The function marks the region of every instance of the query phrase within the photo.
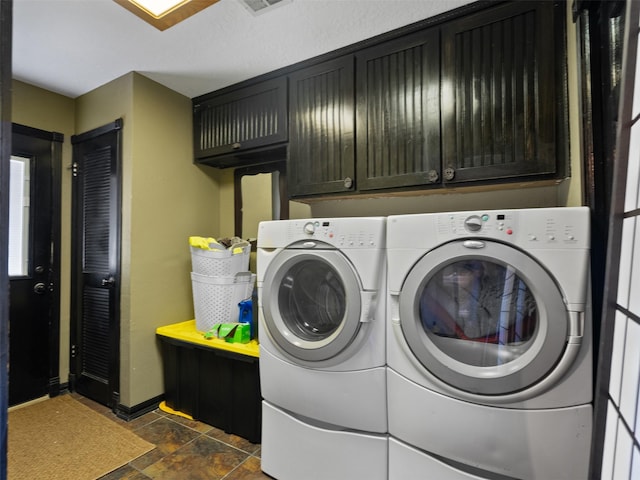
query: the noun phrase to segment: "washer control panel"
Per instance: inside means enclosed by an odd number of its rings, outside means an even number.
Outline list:
[[[303,240],[310,242],[315,240],[325,242],[340,248],[383,248],[385,244],[384,239],[384,222],[364,223],[359,219],[339,218],[341,219],[322,219],[292,220],[288,221],[287,241],[292,242]]]

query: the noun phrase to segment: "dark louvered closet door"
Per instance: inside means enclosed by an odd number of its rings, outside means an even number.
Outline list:
[[[110,407],[116,407],[119,378],[119,267],[120,183],[118,171],[120,152],[120,132],[121,122],[117,121],[99,129],[71,138],[74,148],[74,226],[74,270],[72,304],[73,311],[72,328],[72,388],[84,395]]]

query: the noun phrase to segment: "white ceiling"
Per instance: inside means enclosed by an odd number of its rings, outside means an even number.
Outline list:
[[[222,0],[179,24],[164,31],[159,31],[111,0],[14,0],[13,47],[13,76],[17,79],[69,97],[75,98],[132,71],[136,71],[186,96],[191,98],[235,83],[339,48],[458,7],[473,0],[296,0],[274,7],[259,15],[254,15],[237,0]]]

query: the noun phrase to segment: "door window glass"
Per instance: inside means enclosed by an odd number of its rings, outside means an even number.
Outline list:
[[[295,264],[285,274],[279,288],[278,295],[278,306],[284,322],[293,335],[308,341],[317,341],[327,338],[339,328],[345,318],[346,306],[345,288],[339,276],[332,266],[327,263],[316,260],[305,260]]]
[[[30,193],[30,162],[28,158],[12,156],[10,160],[9,213],[9,253],[8,264],[9,276],[26,276],[28,272],[29,219]]]
[[[515,360],[529,348],[539,321],[537,304],[528,286],[512,267],[484,260],[468,259],[452,263],[441,269],[427,281],[420,297],[420,318],[422,326],[432,342],[447,355],[461,362],[475,366],[495,366]]]

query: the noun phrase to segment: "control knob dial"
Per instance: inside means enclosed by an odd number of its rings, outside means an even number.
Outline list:
[[[311,235],[313,235],[315,231],[315,226],[313,222],[308,222],[304,225],[303,229],[304,233]]]
[[[465,219],[464,224],[466,229],[471,232],[477,232],[481,230],[482,226],[482,220],[479,216],[475,215],[473,215]]]

